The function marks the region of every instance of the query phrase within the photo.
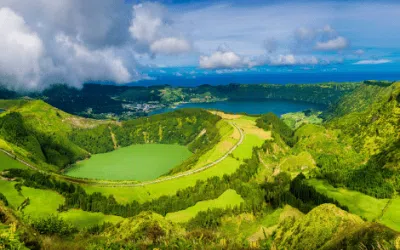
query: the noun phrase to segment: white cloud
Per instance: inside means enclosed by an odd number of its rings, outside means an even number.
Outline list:
[[[347,48],[349,44],[347,39],[341,36],[339,36],[335,38],[324,42],[317,42],[315,48],[315,49],[320,50],[341,50]]]
[[[136,62],[128,45],[131,40],[129,33],[129,11],[125,13],[123,1],[93,0],[82,1],[74,0],[57,1],[45,0],[32,1],[12,0],[0,0],[0,83],[10,89],[21,91],[32,91],[41,90],[55,83],[65,83],[79,88],[85,81],[114,81],[118,83],[125,83],[146,77],[138,72]]]
[[[392,62],[391,60],[385,59],[379,59],[375,60],[361,60],[352,64],[356,65],[372,65],[383,64]]]
[[[160,54],[177,54],[184,53],[190,51],[191,47],[188,41],[181,39],[173,37],[169,37],[167,38],[163,38],[159,40],[156,41],[150,45],[150,49],[153,53]]]
[[[357,50],[353,52],[356,56],[357,55],[360,56],[364,54],[366,52],[364,50],[360,49]]]
[[[201,68],[208,69],[221,69],[236,68],[249,67],[253,66],[249,59],[242,57],[231,51],[217,51],[215,52],[209,56],[200,56],[200,59],[199,64]]]
[[[125,83],[131,81],[133,77],[124,64],[121,58],[118,57],[112,49],[90,50],[83,45],[73,41],[68,37],[62,34],[56,35],[56,41],[59,46],[59,50],[63,52],[61,56],[67,56],[67,58],[61,58],[69,63],[63,68],[69,73],[74,72],[75,79],[67,79],[77,85],[82,81],[92,80],[96,81],[107,80],[112,80],[118,83]]]
[[[280,55],[273,57],[271,57],[267,58],[266,62],[268,65],[275,66],[284,66],[303,65],[315,65],[319,63],[318,59],[316,57],[312,56],[297,56],[293,54],[283,54],[285,55]]]
[[[145,3],[133,6],[133,18],[129,30],[133,39],[136,41],[136,45],[135,49],[142,53],[159,54],[164,54],[169,55],[174,54],[178,54],[190,51],[191,47],[190,43],[185,39],[179,33],[172,25],[173,21],[171,20],[167,9],[159,3]]]
[[[146,3],[144,4],[140,4],[133,6],[133,18],[129,30],[133,38],[137,40],[140,43],[144,43],[149,44],[153,42],[160,37],[160,30],[164,24],[162,19],[165,14],[166,10],[160,4],[154,3]]]
[[[40,65],[44,52],[44,47],[42,42],[38,35],[29,28],[22,17],[17,14],[12,10],[8,8],[0,8],[0,62],[0,82],[4,83],[9,86],[10,89],[21,90],[34,89],[39,84],[40,76]]]
[[[246,71],[246,69],[221,69],[214,71],[218,74],[224,74],[239,73]]]

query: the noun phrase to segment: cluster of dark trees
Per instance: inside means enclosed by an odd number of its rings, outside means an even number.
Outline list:
[[[274,208],[281,207],[287,204],[297,208],[304,213],[307,213],[315,207],[322,204],[327,203],[331,203],[336,205],[344,210],[348,211],[347,207],[342,205],[335,200],[326,196],[316,191],[314,187],[307,185],[305,176],[301,173],[298,176],[292,180],[289,174],[283,172],[276,176],[274,182],[268,182],[262,185],[265,191],[265,198],[267,202],[271,204]]]
[[[8,169],[2,173],[2,176],[11,179],[15,177],[17,181],[21,181],[23,185],[29,187],[39,189],[50,189],[55,191],[63,195],[64,195],[76,192],[79,187],[73,184],[63,181],[58,180],[50,175],[28,169]]]
[[[78,232],[78,229],[57,216],[51,215],[51,216],[34,220],[31,222],[31,226],[35,229],[41,234],[50,235],[56,235],[64,237],[64,236],[68,236],[77,232]]]
[[[347,179],[345,179],[345,185],[350,188],[378,198],[392,198],[395,193],[400,191],[400,174],[398,169],[384,167],[388,163],[393,163],[398,162],[398,154],[396,154],[400,148],[400,139],[394,143],[394,144],[371,157],[367,163],[363,166],[350,172]]]
[[[399,160],[394,152],[400,148],[400,142],[398,141],[388,148],[383,150],[379,153],[372,156],[366,164],[358,166],[353,166],[346,157],[321,153],[316,159],[319,170],[318,178],[324,179],[336,187],[346,187],[350,189],[358,191],[377,198],[392,198],[396,191],[400,191],[400,175],[398,170],[391,168],[383,167],[388,163],[394,163]]]
[[[186,227],[190,230],[197,229],[217,229],[222,223],[222,217],[229,214],[234,214],[239,213],[234,211],[238,210],[238,208],[234,208],[220,209],[215,208],[213,209],[209,209],[206,211],[201,211],[193,218],[188,222]]]
[[[105,123],[104,125],[100,125],[96,127],[88,129],[77,129],[70,133],[69,138],[72,142],[89,152],[93,154],[103,153],[108,152],[114,150],[114,144],[111,135],[111,127]]]
[[[278,117],[273,113],[268,113],[261,116],[261,117],[256,120],[256,125],[261,128],[268,131],[272,131],[272,133],[279,134],[279,135],[287,145],[292,146],[295,144],[294,133],[294,131],[285,123]]]

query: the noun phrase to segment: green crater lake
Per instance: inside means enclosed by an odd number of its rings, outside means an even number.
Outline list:
[[[108,153],[91,155],[91,158],[80,162],[76,164],[66,172],[66,175],[74,177],[108,180],[133,180],[144,181],[154,179],[168,172],[169,170],[178,165],[191,156],[192,154],[185,146],[177,145],[155,144],[139,144],[117,149],[117,150]]]

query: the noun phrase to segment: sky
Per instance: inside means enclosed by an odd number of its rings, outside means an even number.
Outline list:
[[[241,1],[172,0],[158,1],[104,0],[38,0],[34,1],[18,0],[0,0],[0,83],[13,90],[32,91],[41,90],[55,83],[65,83],[79,88],[84,82],[109,82],[124,84],[145,80],[152,81],[166,77],[193,79],[210,75],[228,75],[257,73],[317,72],[400,72],[400,1],[370,1],[366,0],[348,1],[259,1],[255,0]]]

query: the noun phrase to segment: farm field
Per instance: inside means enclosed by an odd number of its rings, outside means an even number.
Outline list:
[[[220,196],[216,199],[197,202],[194,206],[187,208],[187,209],[172,213],[168,213],[165,218],[173,222],[179,223],[186,222],[195,217],[199,212],[203,211],[207,211],[208,209],[219,208],[223,209],[228,207],[232,207],[239,206],[243,201],[242,197],[238,194],[232,189],[228,189]]]
[[[365,218],[369,221],[379,218],[382,212],[389,200],[387,199],[379,199],[366,195],[362,193],[341,188],[335,188],[331,185],[324,181],[319,180],[315,179],[311,179],[307,182],[315,187],[317,191],[327,195],[329,197],[337,200],[339,203],[348,207],[350,212],[358,215]]]
[[[59,214],[60,218],[61,218],[75,226],[81,229],[91,227],[96,225],[100,225],[106,222],[115,224],[123,220],[124,218],[118,216],[110,215],[105,215],[102,213],[96,213],[83,211],[81,210],[73,209],[66,212],[63,212]]]
[[[108,153],[92,155],[90,159],[79,162],[75,166],[68,170],[67,175],[74,177],[110,180],[137,180],[142,181],[154,179],[165,173],[170,169],[178,165],[185,160],[192,154],[186,147],[178,145],[150,144],[141,144],[139,145],[134,145],[122,148]]]

